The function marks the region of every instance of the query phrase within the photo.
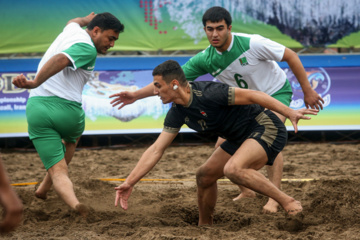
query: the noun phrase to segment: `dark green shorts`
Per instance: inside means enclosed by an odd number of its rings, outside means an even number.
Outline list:
[[[80,137],[84,130],[85,126],[85,114],[80,103],[67,100],[55,96],[53,97],[32,97],[28,99],[26,110],[26,114],[28,123],[28,127],[29,137],[32,141],[44,165],[47,170],[64,158],[64,154],[66,150],[62,142],[62,138],[66,142],[75,143],[77,138]]]
[[[279,90],[273,94],[271,96],[278,100],[287,106],[290,106],[291,100],[293,94],[291,86],[287,78],[286,81],[283,87]]]

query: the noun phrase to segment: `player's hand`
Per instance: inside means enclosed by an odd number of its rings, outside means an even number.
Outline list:
[[[12,85],[13,83],[16,87],[21,88],[23,88],[30,89],[35,87],[34,82],[35,81],[29,80],[22,74],[21,74],[17,76],[12,80]]]
[[[300,119],[310,120],[312,118],[308,116],[304,116],[309,114],[312,115],[317,115],[317,114],[319,110],[315,109],[307,109],[303,108],[305,109],[293,110],[289,116],[290,117],[288,117],[294,127],[294,130],[296,134],[298,130],[297,128],[297,124]]]
[[[11,231],[12,231],[21,224],[23,215],[22,210],[17,210],[19,211],[7,212],[6,212],[3,220],[0,224],[0,232],[1,234],[10,232]]]
[[[109,103],[114,107],[118,105],[119,105],[118,110],[119,110],[125,106],[133,103],[137,100],[135,96],[134,92],[125,91],[115,94],[109,96],[109,98],[115,98]]]
[[[320,109],[323,110],[323,104],[325,103],[323,99],[316,91],[312,89],[310,92],[306,93],[304,93],[304,100],[306,108],[308,108],[320,110]]]
[[[128,208],[128,200],[130,196],[133,189],[133,186],[125,182],[124,183],[117,187],[115,187],[116,192],[115,203],[116,208],[120,202],[121,207],[125,210]]]
[[[93,12],[90,13],[90,14],[85,17],[84,16],[84,20],[88,23],[86,25],[91,22],[91,20],[97,15]]]
[[[4,195],[0,199],[1,200],[4,207],[3,214],[3,218],[0,223],[0,234],[8,233],[9,232],[13,230],[18,226],[21,224],[23,217],[23,206],[20,199],[18,197],[15,192],[11,189],[8,193],[0,193]]]

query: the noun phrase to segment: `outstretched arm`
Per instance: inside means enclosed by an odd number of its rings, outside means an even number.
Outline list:
[[[283,57],[282,61],[286,61],[300,84],[304,94],[304,101],[307,108],[319,109],[323,109],[323,105],[324,101],[314,89],[312,89],[307,77],[305,70],[297,54],[293,51],[287,48],[285,48],[284,56]]]
[[[288,107],[279,101],[265,93],[258,91],[251,90],[245,89],[235,88],[235,105],[241,105],[258,104],[268,109],[272,110],[281,114],[289,119],[294,127],[295,133],[297,132],[297,124],[300,119],[312,119],[304,114],[316,115],[319,110],[315,109],[306,109],[294,110]]]
[[[67,24],[71,23],[72,22],[78,23],[81,27],[87,26],[88,24],[96,15],[94,12],[91,12],[90,14],[84,17],[79,17],[69,20]]]
[[[14,78],[12,82],[16,87],[21,88],[31,89],[35,88],[39,86],[49,78],[62,70],[67,66],[71,66],[71,62],[66,55],[60,53],[55,55],[48,60],[37,74],[34,80],[29,80],[22,74]],[[86,25],[97,15],[93,12],[88,15],[84,17],[80,17],[70,20],[67,24],[73,22],[78,23],[82,27]]]
[[[177,134],[165,132],[163,131],[159,136],[155,143],[150,146],[143,154],[135,167],[131,172],[124,183],[117,187],[115,187],[116,192],[115,205],[117,207],[119,202],[121,206],[125,211],[128,207],[127,201],[131,194],[134,185],[154,167],[161,158],[165,150],[171,143]]]
[[[154,86],[152,82],[151,83],[144,87],[136,91],[132,92],[126,91],[120,92],[116,94],[110,95],[109,98],[115,98],[109,103],[114,107],[118,105],[119,105],[118,109],[120,109],[129,104],[131,104],[140,99],[152,96],[154,96]]]
[[[29,80],[22,74],[15,77],[12,82],[16,87],[21,88],[31,89],[35,88],[39,86],[49,78],[62,70],[67,66],[71,65],[71,61],[68,59],[66,55],[60,53],[56,55],[55,55],[48,60],[37,74],[34,80]]]

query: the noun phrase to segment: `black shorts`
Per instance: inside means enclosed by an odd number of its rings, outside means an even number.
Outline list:
[[[227,140],[221,144],[221,148],[226,152],[231,155],[233,155],[245,140],[250,138],[254,139],[263,147],[266,152],[268,159],[266,165],[273,165],[274,161],[278,154],[285,146],[287,142],[287,132],[286,128],[284,124],[274,113],[269,110],[264,110],[266,111],[260,113],[255,119],[251,125],[250,129],[251,129],[250,133],[245,137],[241,139],[237,140]]]

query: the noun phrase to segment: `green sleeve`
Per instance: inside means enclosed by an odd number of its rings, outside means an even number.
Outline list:
[[[188,60],[182,67],[183,70],[188,81],[193,81],[197,78],[203,75],[208,73],[208,71],[206,71],[204,62],[202,57],[203,53],[198,53],[198,54]]]
[[[72,59],[76,68],[81,68],[90,71],[94,69],[96,57],[97,57],[97,52],[95,48],[89,44],[85,43],[76,43],[71,46],[67,49],[63,51],[63,52],[68,54]]]

